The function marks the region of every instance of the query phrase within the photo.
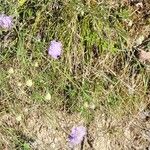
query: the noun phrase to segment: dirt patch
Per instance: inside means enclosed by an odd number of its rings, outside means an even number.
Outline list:
[[[2,149],[6,148],[6,146],[8,150],[23,149],[22,146],[25,143],[29,145],[31,149],[35,150],[48,150],[52,149],[59,150],[64,150],[68,149],[68,144],[67,140],[71,129],[74,125],[79,125],[84,124],[83,120],[78,114],[70,115],[66,114],[68,113],[60,112],[50,112],[47,114],[42,114],[38,106],[35,106],[31,108],[24,108],[21,114],[15,115],[17,114],[6,114],[2,116],[0,121],[1,131],[1,136],[2,138],[0,143],[2,143],[1,145]]]
[[[97,113],[93,123],[91,124],[89,128],[89,132],[93,140],[93,146],[95,150],[100,150],[98,149],[107,150],[149,150],[150,148],[150,118],[149,120],[150,115],[150,111],[149,106],[144,107],[141,112],[140,110],[139,113],[131,117],[126,116],[120,120],[120,119],[110,117],[105,114],[100,114],[98,111]]]
[[[36,150],[49,150],[53,149],[58,150],[66,150],[70,148],[67,141],[71,128],[75,125],[85,125],[84,119],[78,114],[70,115],[64,112],[50,112],[46,114],[40,114],[39,107],[34,106],[34,108],[24,108],[22,113],[17,116],[12,114],[6,114],[1,117],[0,126],[2,127],[0,132],[1,140],[1,149],[13,150],[17,149],[21,149],[25,143],[29,145],[31,149]],[[87,127],[88,129],[88,134],[83,143],[75,148],[78,150],[100,150],[98,149],[107,150],[115,150],[113,149],[120,150],[150,150],[150,111],[149,106],[147,106],[135,116],[131,118],[125,118],[119,121],[119,120],[106,115],[99,112],[96,113],[95,118]]]

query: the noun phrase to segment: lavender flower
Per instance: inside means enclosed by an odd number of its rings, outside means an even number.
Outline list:
[[[62,45],[60,41],[58,42],[54,40],[53,39],[50,43],[50,45],[48,49],[48,54],[52,56],[54,59],[58,59],[60,57],[62,50]]]
[[[82,126],[77,126],[79,127],[73,127],[70,135],[69,136],[69,143],[70,147],[73,147],[81,143],[86,135],[87,133],[86,128]]]
[[[0,17],[0,26],[1,28],[8,29],[12,28],[13,24],[13,20],[11,16],[6,16],[5,14],[1,14]]]

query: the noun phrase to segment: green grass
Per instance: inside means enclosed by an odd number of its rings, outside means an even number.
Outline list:
[[[138,60],[136,58],[133,63],[128,60],[133,60],[129,54],[131,50],[132,43],[130,41],[131,37],[130,32],[125,22],[133,19],[131,8],[118,6],[114,6],[110,3],[103,2],[99,4],[93,2],[90,6],[81,0],[75,1],[67,1],[29,0],[25,0],[21,3],[4,0],[0,2],[0,11],[13,16],[15,27],[9,31],[0,31],[1,44],[0,61],[0,69],[1,67],[0,80],[1,97],[0,108],[0,115],[7,113],[16,113],[21,112],[21,108],[37,104],[46,110],[50,109],[67,111],[69,113],[74,113],[79,112],[90,123],[94,117],[94,113],[102,108],[110,115],[121,118],[128,114],[132,115],[137,112],[141,101],[147,103],[146,98],[149,85],[149,76],[146,70],[142,68]],[[59,39],[63,45],[63,53],[61,59],[57,60],[52,59],[47,53],[49,42],[54,39]],[[30,149],[27,143],[21,141],[20,147],[25,150]],[[95,105],[95,110],[84,107],[86,103]],[[31,87],[25,86],[28,79],[32,80],[33,84]],[[51,93],[51,100],[44,100],[47,93]],[[15,73],[9,74],[7,71],[12,67]],[[129,89],[134,87],[134,92],[130,93]],[[38,62],[38,66],[34,65]],[[137,74],[135,70],[139,70]]]

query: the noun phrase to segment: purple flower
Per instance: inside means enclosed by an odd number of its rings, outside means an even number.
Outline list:
[[[86,135],[87,133],[86,128],[82,126],[77,126],[79,127],[73,127],[70,135],[69,136],[69,143],[71,147],[73,147],[81,143]]]
[[[6,16],[5,14],[1,14],[0,17],[0,26],[1,28],[8,29],[12,28],[13,24],[13,20],[11,16]]]
[[[54,59],[58,59],[60,57],[62,50],[62,45],[60,41],[56,42],[58,41],[52,40],[50,43],[50,45],[48,49],[48,54],[52,56]]]

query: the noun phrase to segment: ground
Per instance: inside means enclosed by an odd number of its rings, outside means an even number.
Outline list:
[[[69,150],[68,138],[72,127],[82,125],[87,128],[87,135],[82,143],[76,146],[74,150],[150,150],[150,94],[149,90],[150,84],[150,80],[149,57],[143,56],[148,54],[150,47],[150,4],[149,0],[116,0],[100,1],[96,0],[82,1],[56,0],[52,1],[46,0],[26,0],[10,1],[2,0],[0,4],[1,13],[12,16],[13,20],[13,27],[9,29],[0,28],[0,110],[0,149],[9,150]],[[51,40],[56,40],[61,42],[63,46],[63,50],[59,59],[53,59],[48,53],[48,48]]]

